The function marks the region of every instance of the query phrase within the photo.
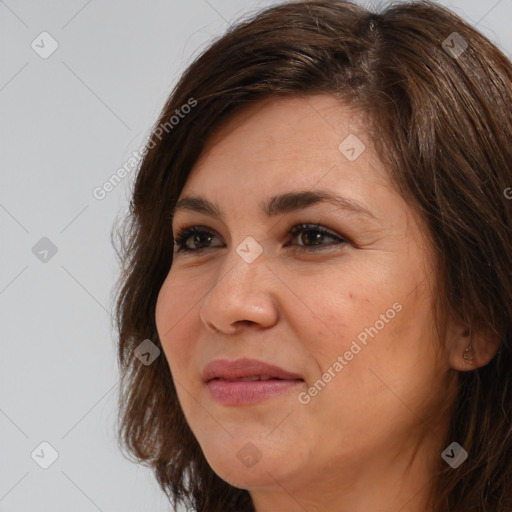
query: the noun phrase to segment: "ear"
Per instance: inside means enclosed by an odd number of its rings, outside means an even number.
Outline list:
[[[447,347],[450,366],[454,369],[460,371],[469,371],[487,365],[495,355],[500,345],[500,339],[498,335],[489,329],[476,329],[460,323],[452,323],[447,330]]]

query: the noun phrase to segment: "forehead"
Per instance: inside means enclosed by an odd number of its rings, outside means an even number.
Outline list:
[[[386,172],[376,155],[361,114],[332,95],[316,95],[267,100],[253,104],[234,115],[211,136],[188,178],[185,189],[203,195],[227,188],[252,195],[259,193],[267,195],[277,189],[294,187],[298,189],[311,188],[317,186],[350,189],[355,192],[366,184],[389,186],[389,181]],[[355,151],[361,154],[355,159],[349,159],[354,155],[345,151],[355,144]]]

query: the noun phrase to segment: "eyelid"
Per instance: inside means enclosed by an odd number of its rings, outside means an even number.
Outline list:
[[[288,230],[287,234],[291,235],[294,238],[300,233],[304,231],[316,231],[321,233],[325,236],[327,236],[337,240],[340,242],[348,242],[348,239],[338,234],[332,230],[320,223],[303,222],[305,223],[301,223],[295,224]],[[322,244],[316,247],[326,246],[328,244]],[[308,247],[306,246],[299,246],[300,247]]]
[[[185,233],[190,231],[205,232],[213,234],[218,237],[222,238],[220,234],[214,229],[208,226],[200,224],[191,224],[189,225],[185,225],[182,227],[177,227],[176,230],[172,230],[174,239],[179,238],[179,236]],[[176,232],[174,235],[174,231]]]

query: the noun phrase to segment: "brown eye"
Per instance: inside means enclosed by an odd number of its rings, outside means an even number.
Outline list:
[[[340,237],[320,226],[313,224],[301,224],[293,227],[288,233],[299,242],[291,245],[300,250],[316,250],[342,244],[349,243],[344,238]],[[204,226],[195,226],[182,229],[175,237],[174,244],[177,248],[177,252],[194,252],[211,248],[216,248],[223,245],[211,245],[213,239],[218,238],[215,234]]]
[[[290,233],[293,237],[298,239],[300,243],[296,244],[295,245],[302,249],[312,248],[313,250],[327,246],[337,245],[347,243],[346,240],[328,231],[320,226],[312,224],[302,224],[293,227],[290,231]],[[327,239],[333,240],[337,243],[322,243]]]
[[[186,228],[180,231],[176,236],[174,242],[178,252],[192,252],[209,248],[209,245],[216,236],[212,232],[205,228],[200,226],[193,226],[195,227]]]

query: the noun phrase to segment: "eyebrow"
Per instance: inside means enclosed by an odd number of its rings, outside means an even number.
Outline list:
[[[343,210],[369,217],[373,219],[377,219],[376,215],[361,204],[355,200],[336,195],[326,190],[319,190],[317,191],[307,191],[289,192],[274,196],[259,204],[266,216],[271,217],[303,209],[319,203],[329,203]],[[180,209],[203,213],[220,219],[224,221],[224,215],[221,209],[214,203],[204,197],[197,195],[190,195],[179,199],[172,210],[172,216]]]

